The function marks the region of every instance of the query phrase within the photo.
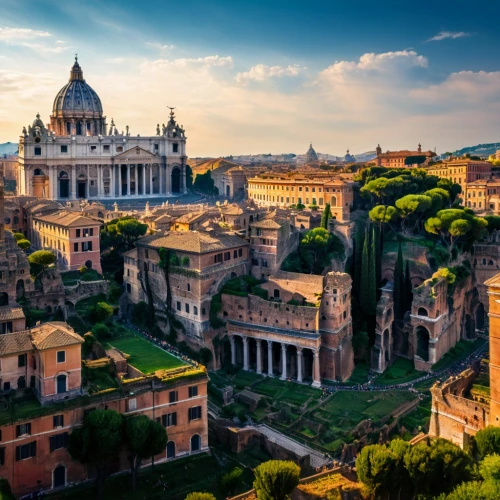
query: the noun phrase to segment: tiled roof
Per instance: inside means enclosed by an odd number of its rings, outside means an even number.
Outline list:
[[[138,241],[137,246],[148,246],[158,248],[164,247],[174,250],[196,253],[208,253],[236,247],[245,246],[249,244],[238,236],[225,234],[216,235],[203,232],[191,231],[186,232],[172,232],[162,235],[156,235],[145,237]]]
[[[42,350],[66,346],[84,343],[83,338],[77,334],[64,322],[52,322],[50,323],[46,323],[32,329],[31,332],[31,336],[33,344],[37,349]]]
[[[21,353],[33,350],[31,339],[28,331],[22,331],[8,334],[0,335],[0,356],[12,355],[14,354]]]
[[[0,308],[0,321],[8,321],[12,320],[25,318],[22,308],[19,307],[3,306],[1,307]]]
[[[35,216],[33,219],[48,223],[66,227],[93,226],[100,224],[96,220],[83,216],[79,213],[72,212],[68,211],[60,211],[60,212],[48,215],[40,216]]]
[[[168,214],[164,214],[155,219],[154,220],[155,223],[164,223],[171,222],[173,218],[169,215]]]
[[[176,219],[175,223],[192,223],[200,220],[204,218],[206,214],[205,212],[200,212],[196,213],[192,212],[183,215]]]
[[[383,153],[381,153],[380,157],[392,157],[415,156],[421,156],[432,157],[437,155],[433,152],[429,150],[430,151],[417,151],[401,150],[399,151],[390,151]]]

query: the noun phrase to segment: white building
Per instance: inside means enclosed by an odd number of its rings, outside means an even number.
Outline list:
[[[99,96],[84,80],[82,70],[76,57],[69,81],[56,95],[49,125],[45,126],[39,115],[28,129],[24,128],[19,141],[19,159],[18,194],[64,201],[79,198],[94,199],[164,196],[186,193],[186,138],[184,129],[176,123],[172,108],[167,125],[156,125],[156,136],[130,136],[128,125],[125,131],[118,131],[112,119],[108,128]]]

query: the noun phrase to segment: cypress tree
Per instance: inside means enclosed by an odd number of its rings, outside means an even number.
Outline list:
[[[395,268],[394,275],[394,290],[393,294],[394,304],[395,319],[400,320],[403,316],[405,311],[404,310],[405,305],[404,304],[406,301],[404,297],[405,284],[404,279],[403,263],[402,248],[401,243],[399,243],[398,251]]]
[[[325,206],[322,216],[321,223],[321,227],[327,230],[328,230],[328,223],[330,216],[330,205],[328,202]]]
[[[376,312],[376,282],[375,259],[375,243],[372,231],[369,230],[370,228],[369,224],[366,225],[365,237],[363,246],[361,272],[360,297],[360,304],[363,311],[366,316],[374,316]]]
[[[413,288],[412,286],[410,268],[410,264],[409,260],[406,260],[405,277],[405,297],[406,301],[405,306],[405,312],[411,309],[412,302],[413,298],[413,294],[412,292]]]
[[[381,245],[380,247],[381,230],[379,226],[374,224],[373,227],[373,236],[372,234],[373,242],[373,250],[374,254],[373,258],[375,269],[375,281],[376,297],[377,303],[381,294],[380,290],[381,282]]]
[[[352,273],[351,275],[353,279],[353,292],[359,304],[360,297],[359,293],[361,282],[362,257],[363,243],[363,230],[359,224],[354,235],[353,258],[353,265],[351,269]]]

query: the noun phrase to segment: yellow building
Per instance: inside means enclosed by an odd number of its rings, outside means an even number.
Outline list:
[[[260,205],[285,207],[301,204],[307,206],[317,206],[321,211],[328,202],[331,207],[332,216],[339,220],[347,220],[354,200],[354,182],[344,180],[339,177],[316,177],[296,176],[292,177],[280,174],[264,174],[248,180],[248,197]]]

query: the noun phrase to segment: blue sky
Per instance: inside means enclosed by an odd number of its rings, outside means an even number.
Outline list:
[[[86,80],[101,96],[106,116],[114,118],[119,128],[129,124],[132,133],[153,134],[157,123],[167,120],[166,105],[176,106],[178,119],[186,127],[190,156],[273,152],[304,152],[311,140],[318,151],[339,154],[366,151],[380,143],[383,149],[415,148],[419,141],[426,148],[444,151],[481,142],[500,141],[500,59],[499,2],[431,1],[412,2],[336,1],[152,1],[44,1],[2,0],[0,7],[0,141],[15,140],[23,126],[31,122],[38,110],[47,121],[55,94],[66,83],[74,52],[78,52]]]

